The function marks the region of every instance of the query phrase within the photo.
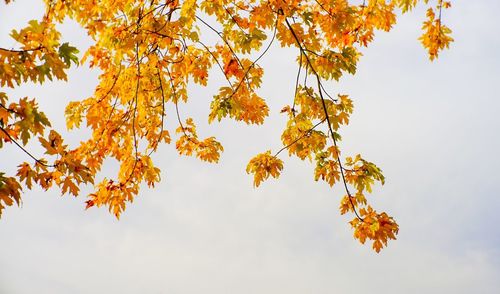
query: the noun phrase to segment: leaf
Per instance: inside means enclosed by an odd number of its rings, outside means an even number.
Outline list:
[[[224,70],[224,74],[229,77],[232,76],[236,76],[239,71],[239,65],[236,59],[233,58],[229,60],[229,62],[225,65]]]
[[[32,183],[35,173],[27,163],[24,163],[18,166],[19,167],[18,171],[16,175],[19,176],[20,180],[25,182],[26,186],[30,189],[32,188]]]
[[[20,192],[22,191],[22,188],[16,179],[12,177],[4,177],[4,173],[0,172],[0,218],[3,210],[6,206],[10,206],[14,203],[20,206],[21,200]]]
[[[65,42],[59,47],[58,52],[59,56],[63,59],[64,63],[69,67],[72,61],[75,65],[79,64],[77,55],[79,51],[76,47],[70,46],[68,42]]]
[[[72,181],[71,176],[70,178],[69,176],[64,179],[62,187],[62,192],[63,194],[68,193],[73,194],[71,195],[77,196],[79,191],[79,189],[77,185]]]

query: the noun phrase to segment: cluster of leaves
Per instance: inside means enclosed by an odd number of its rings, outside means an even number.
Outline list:
[[[62,143],[62,140],[55,130],[51,130],[48,139],[43,138],[46,128],[50,128],[51,124],[46,116],[39,108],[35,100],[24,97],[17,102],[12,102],[5,92],[0,92],[0,148],[6,143],[17,145],[21,150],[31,156],[34,161],[33,165],[26,163],[20,164],[16,176],[7,177],[4,173],[0,173],[0,217],[4,208],[15,203],[20,204],[21,200],[22,182],[30,190],[34,182],[46,190],[55,183],[62,188],[63,192],[70,192],[76,196],[79,190],[78,185],[83,183],[92,182],[93,178],[85,170],[82,164],[74,158]],[[45,17],[41,21],[33,20],[29,22],[28,26],[18,31],[13,29],[11,36],[19,45],[19,49],[10,49],[0,48],[0,85],[12,88],[26,82],[42,83],[49,79],[67,80],[66,70],[73,64],[78,64],[78,50],[67,43],[60,43],[60,34],[55,28],[55,24]],[[24,148],[32,138],[37,138],[46,149],[46,153],[50,155],[60,155],[62,156],[51,165],[47,164],[47,160],[35,158]]]
[[[448,48],[453,39],[450,35],[452,30],[442,23],[441,18],[443,9],[451,8],[451,3],[443,0],[438,0],[438,2],[435,9],[431,7],[427,9],[427,19],[424,23],[422,28],[424,31],[423,35],[419,39],[422,44],[428,51],[430,59],[432,60],[438,57],[439,52],[445,48]],[[437,18],[435,10],[439,11]]]
[[[55,28],[54,24],[44,19],[43,21],[31,20],[28,26],[19,31],[13,30],[10,36],[20,45],[20,49],[8,49],[0,48],[0,86],[14,87],[14,82],[17,86],[26,81],[43,83],[47,79],[51,81],[55,78],[61,80],[67,80],[65,70],[69,68],[72,62],[78,65],[77,49],[71,46],[67,43],[59,44],[60,34]]]
[[[35,183],[46,189],[55,184],[65,193],[78,195],[80,184],[93,183],[106,158],[115,158],[120,164],[118,175],[95,183],[95,191],[88,196],[87,207],[106,206],[118,217],[139,192],[141,182],[152,186],[160,180],[160,172],[150,157],[161,143],[169,144],[173,139],[164,127],[166,107],[175,107],[179,126],[176,130],[175,146],[180,155],[193,155],[207,162],[217,162],[224,147],[213,137],[199,139],[193,119],[181,119],[179,109],[189,98],[187,88],[192,82],[206,87],[212,69],[218,69],[225,80],[211,101],[209,122],[229,118],[249,124],[262,124],[270,111],[265,101],[258,93],[264,71],[258,62],[273,43],[297,49],[298,71],[292,105],[285,106],[282,111],[289,118],[281,137],[284,147],[274,154],[269,151],[257,155],[248,163],[247,172],[254,175],[254,185],[258,186],[269,177],[278,178],[283,168],[283,161],[277,156],[286,149],[290,155],[316,162],[314,178],[324,180],[331,186],[340,181],[347,194],[341,201],[340,212],[353,214],[354,237],[363,243],[369,239],[377,252],[398,233],[398,224],[384,212],[378,213],[369,206],[366,197],[375,182],[385,183],[380,168],[358,155],[352,158],[342,156],[339,146],[341,126],[348,124],[354,106],[348,95],[330,95],[326,90],[325,81],[338,80],[346,73],[354,74],[360,55],[359,49],[372,42],[376,30],[389,31],[395,23],[397,10],[408,12],[421,0],[368,0],[361,2],[342,0],[325,1],[271,0],[231,0],[101,1],[97,7],[94,0],[45,0],[46,11],[42,21],[31,21],[27,27],[11,34],[20,49],[0,49],[0,85],[13,87],[27,81],[43,83],[48,79],[66,79],[66,70],[73,64],[87,64],[100,72],[99,81],[92,96],[80,101],[70,102],[65,111],[68,129],[81,127],[83,121],[93,134],[74,149],[69,149],[57,132],[51,128],[48,137],[43,136],[45,129],[51,127],[47,118],[37,107],[35,101],[24,98],[12,104],[4,93],[0,94],[0,143],[14,143],[35,160],[33,164],[21,163],[15,177],[0,176],[0,213],[4,206],[20,202],[21,184],[29,189]],[[421,40],[432,59],[452,41],[449,29],[441,23],[441,10],[450,6],[448,2],[437,0],[435,8],[440,11],[438,17],[430,7]],[[67,43],[61,43],[55,25],[67,18],[77,21],[94,42],[79,61],[76,55],[79,51]],[[35,158],[24,147],[32,137],[37,137],[50,159]],[[207,34],[215,35],[216,41],[209,42],[204,39]]]

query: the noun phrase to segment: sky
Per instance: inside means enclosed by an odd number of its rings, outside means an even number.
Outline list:
[[[296,69],[293,50],[273,47],[262,63],[266,72],[261,94],[266,97],[271,110],[264,127],[248,126],[231,121],[207,125],[208,104],[220,81],[216,77],[207,89],[192,87],[190,94],[191,102],[180,111],[199,119],[199,134],[215,135],[225,147],[220,163],[215,165],[176,155],[175,147],[166,145],[154,157],[162,172],[162,181],[153,189],[143,189],[118,222],[105,208],[84,210],[85,197],[61,196],[57,189],[44,192],[37,189],[23,192],[23,207],[7,207],[0,220],[0,294],[55,293],[261,293],[427,293],[498,293],[500,289],[500,194],[497,186],[500,182],[500,139],[497,134],[500,126],[498,87],[500,80],[500,35],[499,0],[456,1],[444,16],[445,23],[452,28],[455,42],[432,63],[417,40],[425,12],[421,6],[411,14],[403,15],[391,33],[379,33],[360,61],[357,74],[328,85],[332,93],[349,94],[356,104],[350,125],[341,130],[343,138],[341,145],[346,155],[359,153],[382,168],[387,180],[385,186],[376,188],[369,201],[376,207],[393,215],[400,225],[399,237],[379,254],[353,239],[348,217],[339,215],[338,206],[343,191],[313,180],[313,164],[284,156],[285,168],[280,180],[269,180],[257,189],[252,187],[252,178],[244,172],[248,160],[261,151],[281,148],[280,137],[286,118],[278,111],[291,100]],[[1,89],[12,95],[35,97],[56,128],[65,134],[69,144],[77,144],[89,131],[66,132],[63,113],[66,102],[90,97],[97,80],[95,73],[82,66],[70,72],[69,81],[39,85],[26,85],[15,90]],[[17,1],[7,6],[0,4],[0,47],[15,46],[8,36],[9,31],[41,16],[41,4]],[[1,149],[2,170],[14,172],[16,165],[29,159],[13,146]],[[76,24],[70,22],[61,27],[64,40],[83,48],[89,44],[85,34]],[[117,172],[111,163],[102,174]]]

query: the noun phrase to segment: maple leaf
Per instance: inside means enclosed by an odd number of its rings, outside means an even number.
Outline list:
[[[72,179],[69,176],[65,178],[62,185],[62,192],[63,194],[67,193],[67,192],[72,194],[77,197],[79,190],[78,186],[74,183]]]
[[[16,179],[12,177],[4,177],[5,173],[0,172],[0,216],[1,216],[3,209],[7,206],[13,205],[13,203],[20,204],[21,200],[20,192],[22,191],[22,188]]]
[[[24,164],[19,165],[19,170],[18,168],[17,176],[19,176],[20,180],[25,182],[26,186],[30,189],[32,188],[32,183],[35,173],[27,163],[22,163]]]
[[[234,59],[230,59],[224,68],[224,74],[229,77],[232,76],[237,75],[237,74],[239,70],[239,65],[236,59],[232,58]]]
[[[60,58],[62,58],[65,64],[69,67],[72,61],[75,65],[79,64],[77,55],[79,51],[76,47],[70,46],[68,42],[66,42],[61,45],[58,50],[58,55],[59,53]]]

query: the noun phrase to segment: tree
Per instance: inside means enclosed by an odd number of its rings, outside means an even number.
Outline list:
[[[278,156],[284,151],[303,160],[307,159],[316,165],[314,175],[315,180],[323,180],[331,186],[338,183],[344,187],[345,193],[340,202],[340,212],[353,214],[354,237],[364,244],[368,238],[377,252],[396,236],[399,228],[394,219],[384,212],[379,213],[368,204],[366,196],[376,181],[384,185],[384,177],[379,167],[359,156],[342,156],[339,146],[341,125],[347,125],[354,106],[348,95],[329,93],[324,81],[339,80],[344,73],[355,74],[361,47],[366,47],[373,39],[375,30],[389,31],[395,23],[398,11],[408,12],[420,1],[414,0],[371,0],[363,1],[331,0],[298,1],[294,0],[232,0],[100,1],[98,5],[90,0],[46,0],[46,9],[42,20],[32,20],[24,29],[12,31],[11,36],[18,44],[16,49],[0,48],[0,85],[13,88],[27,82],[42,84],[52,79],[67,80],[66,71],[73,65],[86,65],[100,71],[99,82],[92,96],[82,101],[69,102],[65,112],[67,129],[80,128],[83,120],[92,132],[91,137],[75,148],[69,148],[38,106],[35,99],[22,98],[15,102],[0,91],[0,148],[5,143],[14,144],[33,161],[20,164],[16,175],[10,176],[0,173],[0,214],[5,207],[20,202],[22,189],[38,185],[46,190],[54,186],[60,187],[63,194],[79,195],[79,186],[94,183],[95,191],[87,196],[86,207],[105,206],[118,218],[127,205],[139,192],[139,186],[144,182],[151,186],[160,181],[160,171],[154,164],[150,156],[161,143],[169,144],[176,135],[175,147],[180,155],[195,156],[204,161],[217,162],[224,147],[213,137],[200,138],[193,118],[181,118],[178,108],[189,99],[187,89],[192,82],[206,87],[211,69],[219,70],[226,80],[213,97],[210,107],[209,122],[229,118],[249,124],[262,124],[269,111],[264,99],[257,94],[265,71],[257,64],[272,44],[296,48],[298,69],[294,97],[281,111],[289,119],[281,137],[284,147],[273,154],[270,150],[253,157],[245,170],[254,177],[254,187],[270,177],[278,178],[284,163]],[[423,0],[429,7],[420,40],[432,60],[452,41],[450,29],[441,23],[442,10],[451,6],[449,2]],[[93,45],[79,58],[77,48],[61,41],[55,26],[67,18],[75,19],[93,40]],[[108,156],[114,158],[120,163],[118,176],[95,183],[96,176]],[[178,127],[173,135],[164,127],[165,108],[170,105],[177,110]],[[36,138],[45,150],[46,158],[36,157],[26,149],[26,143]],[[218,40],[210,44],[202,38],[204,34],[213,34]]]

